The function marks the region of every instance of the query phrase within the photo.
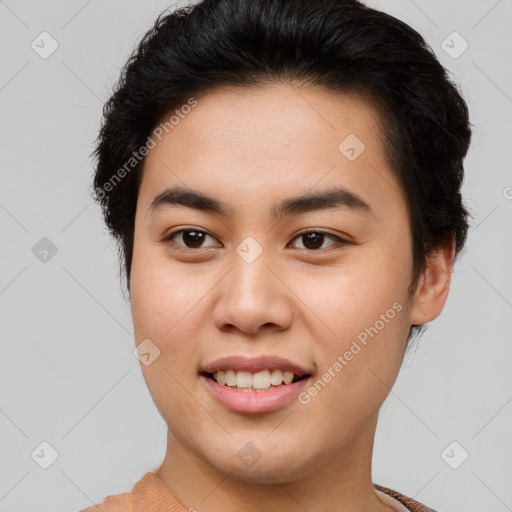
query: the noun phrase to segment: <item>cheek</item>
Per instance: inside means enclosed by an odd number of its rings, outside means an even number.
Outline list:
[[[312,307],[335,334],[322,328],[327,335],[317,337],[315,360],[319,363],[318,376],[303,396],[304,402],[311,401],[305,408],[304,422],[309,421],[306,411],[312,416],[333,418],[332,422],[325,425],[325,435],[340,439],[339,429],[344,428],[348,435],[356,431],[376,413],[388,395],[399,372],[402,361],[409,328],[404,280],[399,280],[393,273],[371,272],[367,267],[366,272],[338,275],[337,279],[326,280],[321,292],[309,297],[317,303]]]
[[[131,308],[137,342],[142,337],[153,337],[165,343],[174,338],[176,330],[180,328],[183,320],[189,321],[189,317],[202,294],[201,282],[195,277],[184,275],[183,270],[158,251],[136,243],[134,247],[131,276]]]
[[[178,407],[186,402],[186,394],[181,393],[180,383],[189,382],[197,370],[198,339],[197,330],[203,323],[199,302],[204,293],[192,279],[187,278],[168,262],[163,262],[147,251],[147,256],[143,250],[134,251],[131,282],[131,306],[135,337],[137,345],[146,339],[150,339],[160,350],[160,355],[148,366],[140,365],[148,387],[159,409],[172,400],[173,406]]]
[[[159,411],[167,418],[170,409],[186,407],[190,398],[182,388],[183,383],[189,382],[197,370],[197,338],[192,331],[191,326],[201,325],[199,309],[195,307],[203,293],[198,289],[174,267],[148,251],[140,248],[134,251],[131,279],[131,306],[135,337],[137,345],[147,338],[159,348],[159,356],[149,365],[141,364],[141,369],[148,388]]]
[[[358,256],[351,263],[332,270],[329,275],[323,276],[321,286],[314,287],[309,283],[303,281],[302,296],[307,297],[308,306],[322,319],[323,327],[318,331],[316,360],[320,363],[322,373],[330,371],[336,375],[325,396],[325,403],[340,404],[340,415],[344,406],[355,410],[361,407],[370,412],[373,406],[378,407],[387,395],[400,369],[410,326],[408,320],[408,302],[407,291],[411,266],[409,246],[398,238],[359,251]],[[362,399],[366,401],[366,405],[357,402]]]
[[[334,344],[339,340],[353,337],[361,330],[372,325],[396,303],[400,304],[405,311],[411,268],[410,256],[406,245],[398,240],[386,248],[376,244],[354,254],[354,258],[321,274],[317,274],[311,281],[303,276],[296,281],[300,296],[306,298],[305,302],[324,324],[326,328],[322,330]]]

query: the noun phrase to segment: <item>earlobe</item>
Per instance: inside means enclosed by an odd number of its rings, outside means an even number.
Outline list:
[[[439,316],[446,302],[450,288],[451,276],[455,255],[455,237],[451,237],[444,245],[429,256],[427,265],[420,278],[412,303],[410,318],[411,325],[421,325],[430,322]]]

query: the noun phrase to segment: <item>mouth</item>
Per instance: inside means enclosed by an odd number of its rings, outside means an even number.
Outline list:
[[[202,367],[199,373],[200,380],[209,394],[220,404],[233,412],[249,414],[270,412],[275,411],[293,403],[304,388],[313,375],[313,367],[309,368],[303,367],[279,356],[262,356],[250,358],[244,355],[235,355],[219,359]]]
[[[275,368],[277,369],[267,369],[252,373],[248,371],[228,369],[224,370],[219,370],[213,373],[204,372],[202,375],[211,379],[221,386],[225,386],[238,391],[251,392],[264,392],[301,381],[310,377],[312,375],[305,373],[300,375],[292,372]]]

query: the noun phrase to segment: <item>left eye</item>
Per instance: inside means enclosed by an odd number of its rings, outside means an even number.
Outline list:
[[[304,232],[296,236],[295,239],[303,241],[303,247],[299,247],[300,249],[304,248],[305,249],[316,250],[321,249],[323,244],[326,237],[330,238],[336,242],[341,243],[345,243],[341,238],[329,233],[323,231],[313,230],[310,231]]]

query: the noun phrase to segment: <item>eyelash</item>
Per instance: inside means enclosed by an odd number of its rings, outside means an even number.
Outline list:
[[[205,234],[215,239],[214,237],[204,230],[193,228],[182,228],[165,235],[160,241],[161,243],[168,244],[170,243],[185,252],[193,252],[208,248],[209,247],[190,248],[176,243],[171,240],[178,235],[185,232],[193,232]],[[336,241],[341,246],[350,244],[349,242],[329,232],[318,229],[310,228],[296,235],[292,240],[298,239],[302,236],[312,233],[323,235]],[[305,250],[309,252],[318,252],[331,249],[337,245],[334,244],[325,249],[316,249],[298,248],[301,250]]]

